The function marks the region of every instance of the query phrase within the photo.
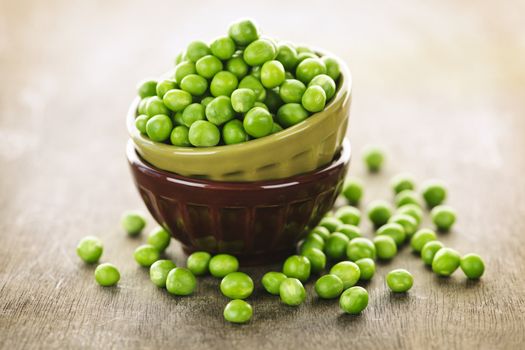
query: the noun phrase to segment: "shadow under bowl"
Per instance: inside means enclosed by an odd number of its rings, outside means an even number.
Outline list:
[[[127,157],[136,186],[146,206],[157,222],[168,230],[174,238],[180,242],[186,253],[202,250],[212,253],[227,253],[237,256],[244,265],[256,265],[279,261],[294,252],[297,243],[305,234],[308,228],[315,226],[327,211],[331,209],[342,188],[351,157],[350,141],[345,140],[340,152],[336,155],[330,164],[312,172],[277,180],[250,182],[222,182],[186,177],[158,169],[147,163],[137,153],[131,139],[127,145]]]

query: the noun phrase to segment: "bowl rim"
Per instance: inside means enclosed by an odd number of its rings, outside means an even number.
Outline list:
[[[139,132],[135,125],[136,113],[140,100],[139,96],[135,97],[128,110],[127,119],[127,125],[128,133],[132,140],[140,138],[140,142],[150,148],[155,148],[160,152],[167,152],[178,155],[199,154],[203,155],[212,154],[216,154],[222,152],[233,152],[242,148],[243,152],[258,148],[261,144],[274,142],[286,138],[291,135],[300,133],[304,130],[322,123],[325,116],[329,114],[336,109],[342,100],[351,95],[352,89],[352,76],[350,71],[346,64],[337,56],[325,50],[314,49],[321,54],[335,59],[339,65],[341,73],[337,91],[335,95],[327,106],[321,111],[313,114],[305,120],[297,124],[273,134],[268,135],[264,137],[236,144],[228,145],[221,145],[209,147],[182,147],[153,141],[148,138]]]
[[[197,187],[202,188],[207,187],[211,187],[223,189],[238,190],[273,189],[284,188],[315,181],[336,169],[336,168],[341,167],[350,162],[352,150],[349,140],[345,138],[341,146],[340,150],[329,164],[325,166],[306,173],[303,173],[289,177],[278,179],[243,182],[223,181],[205,179],[188,177],[160,169],[149,163],[140,156],[135,148],[133,141],[129,139],[127,144],[126,151],[128,161],[132,166],[146,169],[145,171],[163,176],[170,182],[181,185]]]

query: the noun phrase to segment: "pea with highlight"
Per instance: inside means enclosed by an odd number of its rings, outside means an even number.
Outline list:
[[[345,181],[343,187],[342,194],[351,205],[357,205],[362,197],[363,195],[363,184],[361,180],[355,177],[348,177]]]
[[[412,237],[410,242],[412,250],[419,253],[428,242],[437,240],[437,238],[435,232],[429,229],[421,229],[416,232]]]
[[[383,200],[375,200],[370,203],[367,208],[367,213],[368,217],[375,227],[379,227],[383,225],[388,222],[388,221],[392,215],[392,209],[389,203]]]
[[[462,270],[469,279],[479,279],[483,274],[485,270],[485,265],[483,259],[479,255],[471,253],[472,254],[467,254],[462,257],[460,261],[460,266]]]
[[[384,153],[382,149],[376,146],[367,146],[363,151],[363,160],[365,164],[370,172],[378,172],[381,168],[384,162],[385,157]]]
[[[376,248],[373,242],[366,238],[362,237],[358,237],[351,240],[347,247],[346,254],[349,260],[354,261],[364,258],[368,258],[375,259],[376,257]]]
[[[461,256],[456,250],[449,248],[440,248],[436,253],[433,258],[432,263],[432,270],[438,275],[447,277],[451,275],[460,265]]]
[[[456,220],[456,213],[454,209],[449,206],[443,205],[438,205],[432,209],[431,213],[432,221],[440,231],[449,231],[455,222]]]
[[[359,286],[355,286],[346,290],[341,294],[339,302],[340,307],[345,313],[352,314],[358,314],[362,312],[367,307],[369,299],[368,292],[363,288]]]
[[[431,208],[443,203],[447,196],[447,191],[445,186],[443,182],[439,180],[429,180],[424,182],[422,186],[422,195],[428,207]]]

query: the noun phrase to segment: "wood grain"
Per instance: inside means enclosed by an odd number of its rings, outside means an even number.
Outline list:
[[[441,1],[304,3],[299,1],[223,2],[202,1],[192,6],[189,2],[67,1],[1,1],[0,6],[0,287],[0,349],[61,348],[147,348],[288,349],[292,348],[363,349],[435,348],[464,349],[522,348],[525,341],[525,283],[523,279],[525,256],[525,156],[525,69],[524,2],[473,2]],[[449,203],[459,211],[459,220],[453,232],[439,236],[442,241],[462,252],[477,252],[485,258],[488,270],[480,282],[467,282],[459,271],[451,279],[436,278],[406,247],[392,263],[379,266],[377,276],[366,287],[370,293],[370,305],[360,317],[342,315],[336,302],[316,300],[310,281],[307,302],[298,308],[288,308],[261,291],[260,283],[251,299],[255,312],[252,322],[244,327],[227,324],[222,318],[222,310],[227,301],[217,290],[218,281],[210,277],[201,279],[195,297],[173,298],[149,283],[147,271],[137,266],[131,258],[133,249],[145,238],[129,239],[119,230],[118,221],[122,211],[143,206],[131,182],[124,156],[126,140],[125,117],[137,80],[168,70],[173,56],[192,39],[210,39],[224,31],[229,22],[241,16],[254,16],[270,35],[325,48],[345,58],[353,72],[354,94],[349,134],[355,150],[351,173],[366,180],[365,202],[380,198],[392,199],[387,180],[400,171],[412,171],[420,181],[434,176],[446,180],[450,189]],[[75,255],[74,246],[84,235],[98,235],[105,242],[104,262],[112,262],[119,267],[123,276],[118,288],[102,288],[93,283],[93,267],[83,265]],[[367,143],[383,144],[389,155],[383,173],[370,176],[364,170],[358,155]],[[384,284],[384,275],[392,268],[405,267],[415,275],[415,287],[405,296],[390,295]],[[167,254],[181,264],[185,258],[174,243]],[[257,279],[272,267],[245,269]]]

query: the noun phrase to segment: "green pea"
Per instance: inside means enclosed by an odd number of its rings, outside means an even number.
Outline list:
[[[157,81],[155,80],[146,80],[139,83],[137,88],[138,92],[138,94],[143,100],[143,98],[156,95]]]
[[[311,266],[310,262],[306,257],[298,255],[294,255],[287,258],[284,263],[282,271],[287,277],[296,278],[302,282],[306,282],[310,276],[311,270]]]
[[[250,75],[254,77],[260,81],[261,79],[261,66],[253,66],[250,71]]]
[[[432,265],[433,260],[436,253],[442,248],[444,248],[444,244],[439,241],[431,241],[426,243],[423,247],[421,251],[421,258],[426,265]]]
[[[206,106],[205,113],[207,120],[216,125],[221,125],[235,117],[235,112],[232,106],[230,97],[224,96],[219,96],[214,99]]]
[[[389,260],[395,257],[397,253],[397,247],[396,243],[393,238],[386,235],[377,235],[373,241],[376,249],[376,253],[378,258],[384,260]]]
[[[216,57],[212,55],[208,55],[201,58],[196,62],[195,67],[195,71],[201,76],[207,79],[210,79],[214,77],[214,75],[223,70],[223,63]],[[176,79],[180,82],[181,80]],[[191,72],[194,73],[196,72]]]
[[[254,288],[254,284],[252,279],[246,274],[242,272],[231,272],[222,279],[220,285],[220,289],[223,294],[227,297],[231,299],[244,299],[248,297],[252,294]]]
[[[269,110],[268,106],[267,106],[262,102],[256,101],[254,104],[254,107],[259,107],[267,110],[268,112]]]
[[[204,94],[207,90],[208,84],[207,80],[203,77],[199,75],[195,74],[189,74],[182,79],[181,84],[181,89],[189,93],[194,96],[200,96]]]
[[[276,88],[275,89],[271,89],[267,90],[266,97],[264,101],[264,102],[268,107],[269,110],[273,113],[277,112],[277,111],[283,104],[284,103],[281,98],[279,94],[278,90],[280,89]]]
[[[148,136],[152,141],[159,142],[163,142],[169,139],[173,126],[171,118],[166,115],[157,115],[152,117],[147,121],[146,126],[146,132]]]
[[[309,52],[298,52],[298,63],[299,63],[309,58],[317,59],[319,58],[315,53]]]
[[[224,277],[228,274],[232,272],[236,272],[239,267],[239,263],[237,258],[231,255],[225,254],[219,254],[212,257],[209,263],[209,269],[212,276],[220,278]]]
[[[150,276],[150,280],[157,286],[162,288],[166,287],[166,283],[167,277],[170,271],[176,268],[176,264],[169,260],[159,260],[151,265],[149,272]]]
[[[343,195],[351,205],[357,205],[362,197],[363,195],[363,184],[361,180],[355,177],[348,177],[345,181],[343,187],[342,193]]]
[[[320,111],[324,109],[326,101],[326,96],[325,92],[321,86],[313,85],[308,87],[302,97],[301,101],[303,106],[307,111],[315,113]]]
[[[165,79],[157,84],[156,89],[156,95],[161,99],[163,98],[166,92],[170,90],[175,89],[178,87],[175,81],[170,79]]]
[[[139,115],[146,114],[146,108],[149,98],[150,97],[146,97],[146,98],[140,100],[140,101],[137,108],[137,114]]]
[[[309,117],[309,113],[301,104],[297,103],[286,103],[278,109],[277,114],[277,119],[280,125],[286,128],[294,125],[305,120]]]
[[[301,103],[303,95],[306,90],[306,86],[300,81],[295,79],[286,79],[282,84],[279,89],[279,94],[282,100],[286,103]]]
[[[319,222],[318,226],[321,226],[327,228],[331,233],[334,232],[338,231],[338,230],[343,224],[340,220],[334,217],[330,217],[326,216]]]
[[[160,226],[158,226],[150,232],[147,239],[147,243],[151,245],[156,248],[159,252],[163,251],[169,246],[171,238],[170,233]]]
[[[342,261],[332,266],[329,273],[337,276],[341,279],[343,283],[344,289],[354,286],[360,278],[360,271],[358,265],[353,262],[347,261]]]
[[[241,46],[247,45],[259,38],[258,30],[256,24],[251,20],[247,19],[243,19],[233,23],[229,26],[228,33],[229,37],[233,39],[235,43]]]
[[[210,49],[207,44],[201,41],[192,41],[188,46],[186,50],[186,58],[191,61],[194,62],[198,61],[201,58],[209,54],[210,54]]]
[[[257,101],[264,101],[266,97],[266,90],[259,80],[256,78],[250,75],[248,75],[242,79],[238,86],[239,89],[244,88],[246,88],[250,89],[254,91],[257,98]]]
[[[413,235],[410,242],[412,250],[416,252],[421,252],[421,251],[427,242],[438,240],[437,239],[435,232],[429,229],[420,229]]]
[[[357,286],[345,290],[341,295],[339,302],[340,308],[346,313],[354,315],[361,313],[367,307],[369,298],[368,293],[364,288]]]
[[[299,63],[296,69],[296,75],[297,79],[301,81],[307,85],[315,76],[322,74],[326,74],[326,67],[323,61],[318,58],[306,58]]]
[[[395,196],[395,202],[397,207],[401,207],[405,205],[412,204],[419,206],[420,204],[419,197],[417,193],[415,191],[407,189],[400,192]]]
[[[375,263],[373,259],[369,258],[363,258],[361,259],[360,259],[355,262],[358,267],[359,267],[360,273],[360,280],[367,281],[371,280],[375,273],[376,268],[375,267]]]
[[[174,76],[177,83],[181,83],[184,77],[190,74],[194,74],[197,72],[195,63],[190,61],[184,61],[176,65],[175,70]],[[204,74],[198,73],[202,76]]]
[[[96,282],[100,285],[105,287],[109,286],[113,286],[118,283],[120,279],[120,275],[119,271],[116,266],[110,263],[104,263],[97,266],[94,273]]]
[[[342,260],[345,256],[347,246],[349,242],[349,238],[345,234],[338,232],[334,232],[329,237],[325,244],[324,250],[326,254],[330,259],[335,260]]]
[[[423,218],[423,212],[419,205],[413,204],[407,204],[398,208],[398,209],[395,214],[405,214],[411,216],[415,219],[418,226],[421,222]]]
[[[406,234],[404,228],[400,224],[396,223],[387,223],[379,228],[376,233],[378,235],[385,235],[391,237],[396,243],[399,246],[404,243],[404,242],[406,238]]]
[[[143,213],[139,211],[127,211],[122,214],[121,221],[121,225],[124,230],[131,236],[139,235],[146,225],[146,219]]]
[[[202,99],[200,103],[206,108],[208,104],[212,101],[213,101],[214,97],[210,96],[207,96]]]
[[[188,147],[192,145],[190,144],[188,136],[189,132],[189,128],[185,126],[177,126],[175,127],[174,127],[170,135],[170,141],[173,145],[183,147]]]
[[[326,98],[326,101],[330,100],[335,94],[336,90],[336,85],[333,79],[329,76],[325,74],[321,74],[316,76],[312,79],[308,85],[309,87],[312,86],[319,86],[324,90]]]
[[[456,220],[456,213],[454,209],[448,206],[444,205],[438,205],[433,208],[431,212],[432,221],[440,231],[449,231],[455,222]]]
[[[281,62],[275,60],[271,60],[273,61],[268,61],[263,64],[261,70],[261,82],[266,88],[271,89],[275,87],[280,86],[285,80],[285,71],[284,67]]]
[[[326,256],[321,249],[315,248],[310,248],[306,249],[300,254],[307,258],[310,262],[311,268],[311,272],[313,273],[317,273],[325,269],[326,263]]]
[[[403,228],[407,237],[411,237],[416,231],[418,226],[417,222],[413,217],[405,214],[395,214],[387,221],[390,223],[396,223],[400,224]]]
[[[199,103],[192,103],[185,108],[182,113],[182,119],[184,126],[188,127],[189,129],[194,122],[205,119],[205,108]]]
[[[216,97],[219,96],[230,96],[235,89],[236,89],[238,85],[238,81],[236,76],[232,73],[227,71],[223,71],[216,73],[210,84],[210,91],[212,95]]]
[[[460,266],[466,276],[470,279],[479,279],[483,275],[485,268],[484,262],[480,256],[476,254],[471,253],[463,256],[460,261]]]
[[[253,106],[256,100],[256,96],[254,91],[250,89],[246,88],[241,88],[234,91],[231,96],[231,105],[235,111],[241,113],[245,113],[249,111]]]
[[[231,300],[226,306],[223,312],[223,315],[226,321],[233,323],[244,323],[248,322],[252,318],[253,312],[252,306],[248,303],[243,300]]]
[[[388,222],[388,221],[392,215],[392,210],[390,205],[386,201],[380,200],[375,200],[368,205],[367,209],[367,213],[368,217],[375,227],[379,227],[383,225]]]
[[[103,252],[103,245],[100,239],[94,236],[86,236],[79,242],[76,248],[77,255],[85,262],[90,264],[93,263],[98,262]]]
[[[248,141],[249,138],[243,127],[243,123],[239,120],[235,119],[231,120],[225,124],[222,130],[222,136],[225,144],[227,145],[240,143]]]
[[[197,283],[195,276],[188,269],[180,267],[176,267],[169,272],[166,281],[166,288],[168,292],[175,295],[184,296],[189,295],[193,293],[196,287]]]
[[[193,146],[200,147],[208,147],[215,146],[219,143],[220,139],[220,132],[216,125],[204,120],[200,120],[193,123],[190,127],[188,137],[190,142]]]
[[[414,190],[415,188],[415,182],[414,178],[411,174],[405,173],[401,173],[392,178],[391,183],[392,188],[395,194],[397,194],[405,190]]]
[[[461,257],[459,253],[453,249],[449,248],[441,248],[436,252],[432,261],[432,270],[437,274],[441,276],[450,276],[459,266]]]
[[[403,269],[396,269],[389,272],[386,277],[386,281],[387,285],[391,291],[398,293],[408,292],[407,291],[412,288],[413,284],[413,276],[407,270]]]
[[[351,240],[347,247],[346,253],[348,258],[352,261],[356,261],[363,258],[367,258],[376,259],[376,249],[374,243],[368,239],[363,237],[359,237]]]
[[[302,252],[307,249],[314,248],[316,248],[322,250],[324,249],[324,245],[325,243],[323,238],[317,234],[315,233],[309,233],[303,241],[302,240],[300,251]]]
[[[275,295],[279,295],[279,291],[281,283],[288,277],[283,273],[279,272],[267,272],[263,277],[261,282],[266,291],[271,294]]]
[[[221,37],[216,39],[211,43],[210,48],[212,54],[218,58],[222,60],[227,60],[232,57],[235,52],[236,47],[235,46],[235,42],[229,37]]]
[[[298,54],[296,50],[292,44],[288,43],[279,43],[277,49],[277,55],[276,59],[282,63],[284,67],[288,71],[293,71],[298,63]]]
[[[191,94],[186,91],[178,89],[169,90],[164,96],[163,99],[164,104],[171,110],[175,112],[181,111],[191,104],[193,100]]]
[[[245,77],[248,73],[249,66],[244,61],[241,53],[241,56],[235,56],[230,59],[226,62],[226,70],[230,72],[235,75],[238,79],[241,79]]]
[[[178,125],[180,126],[184,125],[184,123],[182,117],[183,111],[179,111],[175,113],[174,112],[172,119],[173,117],[173,121],[174,125]]]
[[[264,39],[259,39],[249,44],[245,49],[243,55],[244,60],[248,65],[253,66],[259,66],[268,61],[273,60],[276,56],[276,49],[272,43],[268,40]]]
[[[211,259],[211,255],[207,252],[201,251],[197,251],[188,256],[186,264],[188,269],[196,276],[201,276],[207,274],[209,270],[209,264]]]
[[[340,208],[335,212],[335,217],[345,224],[353,225],[355,226],[359,225],[361,216],[360,211],[360,210],[354,207],[348,206],[344,206]]]
[[[279,293],[281,301],[285,304],[291,306],[297,306],[301,304],[306,298],[306,292],[303,285],[302,285],[301,281],[295,278],[287,278],[281,282],[279,289]]]
[[[326,67],[326,74],[331,77],[334,81],[337,81],[340,75],[340,69],[338,61],[335,58],[327,56],[324,56],[321,58],[324,63]]]
[[[336,275],[328,274],[321,277],[317,280],[315,284],[315,288],[316,292],[320,298],[327,299],[332,299],[337,297],[343,292],[344,288],[343,281]]]
[[[163,100],[159,99],[157,96],[153,96],[148,98],[146,106],[146,113],[145,113],[148,117],[152,117],[156,115],[162,114],[166,115],[169,114],[169,110],[167,106],[164,104]]]
[[[159,260],[159,251],[153,246],[149,244],[145,244],[138,247],[134,252],[134,257],[136,261],[140,266],[145,267],[150,267],[155,261]]]
[[[370,172],[378,172],[381,168],[384,162],[384,158],[385,158],[383,150],[376,146],[367,146],[363,151],[363,160],[365,164]]]
[[[346,224],[342,224],[338,229],[338,232],[342,233],[347,236],[351,241],[353,238],[362,237],[362,234],[360,229],[358,226]]]
[[[439,180],[429,180],[424,182],[422,186],[422,195],[428,207],[432,208],[438,205],[443,203],[447,196],[446,188],[443,182]]]
[[[243,121],[243,125],[245,130],[249,135],[253,137],[258,138],[271,134],[273,126],[273,119],[270,113],[266,110],[260,107],[255,107],[246,113]]]
[[[330,232],[326,227],[320,226],[315,226],[311,231],[311,233],[314,233],[320,236],[323,240],[327,240],[329,238]]]

